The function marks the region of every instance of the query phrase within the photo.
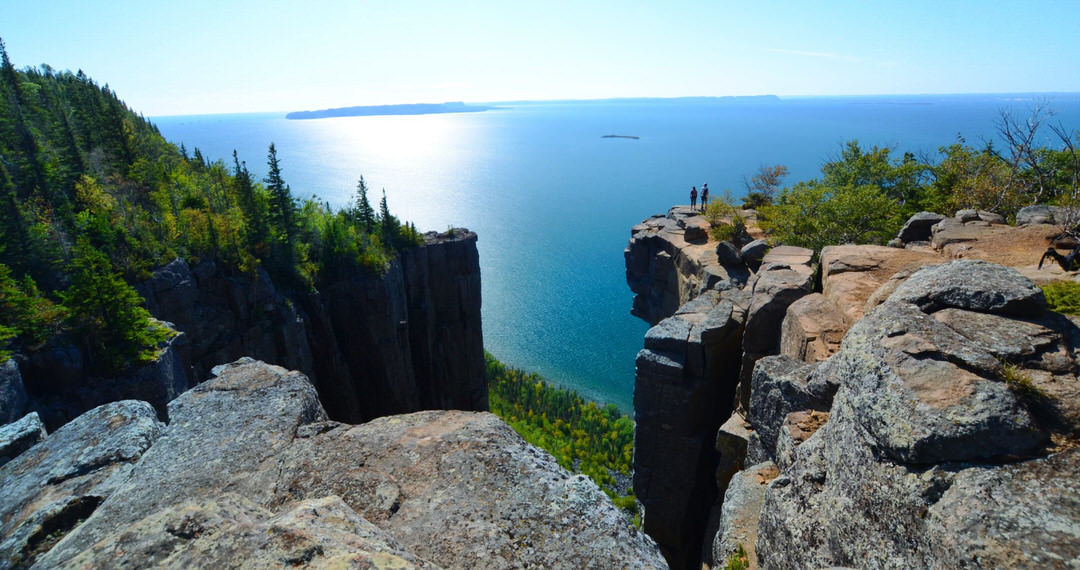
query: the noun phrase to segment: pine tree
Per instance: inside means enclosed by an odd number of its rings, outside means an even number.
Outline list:
[[[268,231],[265,220],[256,196],[250,173],[246,167],[246,163],[239,161],[235,148],[233,152],[234,166],[234,176],[233,180],[238,204],[244,216],[246,241],[250,248],[258,249],[265,244]]]
[[[269,222],[272,227],[286,244],[293,244],[296,234],[296,205],[291,195],[290,189],[285,183],[281,175],[280,164],[277,157],[275,145],[271,141],[267,155],[268,169],[268,174],[264,181],[267,185],[270,199],[269,208]]]
[[[365,232],[370,234],[374,232],[376,223],[376,216],[367,196],[367,185],[362,175],[357,185],[357,191],[352,210],[351,215],[352,220]]]
[[[383,189],[383,194],[380,203],[380,212],[379,221],[383,240],[385,247],[389,250],[394,248],[399,231],[399,222],[389,211],[385,189]]]

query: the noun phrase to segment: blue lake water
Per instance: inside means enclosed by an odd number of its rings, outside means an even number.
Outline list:
[[[1080,93],[1043,96],[922,96],[819,98],[787,98],[780,100],[634,100],[501,104],[499,109],[479,113],[286,120],[283,113],[160,117],[152,119],[168,140],[230,163],[233,148],[259,178],[264,177],[267,146],[274,141],[285,179],[299,199],[313,196],[339,207],[350,199],[362,174],[376,202],[385,188],[391,212],[424,231],[466,226],[478,233],[483,285],[483,323],[486,348],[505,363],[537,372],[589,397],[631,408],[635,358],[648,325],[629,314],[632,296],[626,285],[622,253],[634,223],[688,200],[689,188],[707,182],[715,197],[727,190],[742,195],[742,181],[762,165],[785,164],[791,169],[787,183],[817,177],[822,163],[837,156],[846,140],[919,153],[931,153],[963,136],[976,147],[995,136],[995,121],[1003,108],[1025,117],[1039,100],[1059,113],[1051,119],[1074,131],[1080,127]],[[602,138],[606,134],[633,135],[641,138]],[[1045,129],[1043,144],[1054,143]]]

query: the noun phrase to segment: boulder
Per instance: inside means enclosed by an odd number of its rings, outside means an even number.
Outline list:
[[[0,467],[45,438],[47,434],[45,427],[36,412],[32,412],[17,421],[0,427]]]
[[[988,223],[1001,224],[1005,223],[1004,217],[999,214],[994,213],[983,210],[969,209],[961,209],[956,212],[954,217],[961,222],[983,221]]]
[[[838,350],[844,334],[848,327],[845,317],[836,304],[820,293],[812,293],[796,301],[789,306],[781,326],[780,354],[807,362],[817,362],[826,359]]]
[[[47,550],[81,521],[94,513],[96,508],[123,484],[143,454],[161,434],[163,428],[150,404],[134,401],[119,401],[92,409],[62,427],[0,468],[0,558],[18,566],[30,566],[39,554]]]
[[[722,241],[717,244],[716,251],[717,257],[720,263],[725,266],[738,266],[743,264],[743,259],[739,248],[729,241]]]
[[[945,216],[937,213],[923,211],[913,215],[909,218],[898,234],[897,238],[903,243],[919,241],[929,241],[931,237],[931,228],[936,224],[945,218]]]
[[[1039,224],[1057,225],[1064,222],[1067,213],[1065,209],[1059,206],[1043,205],[1034,205],[1021,208],[1016,215],[1016,226]]]
[[[836,380],[830,373],[832,369],[826,366],[819,367],[784,356],[768,356],[758,361],[754,368],[752,379],[753,385],[747,418],[760,444],[768,457],[775,459],[777,439],[789,414],[796,411],[813,409],[825,412],[830,409],[833,395],[837,389]]]
[[[409,553],[390,535],[364,519],[336,496],[300,501],[289,511],[276,515],[237,494],[225,493],[220,496],[188,501],[153,513],[112,534],[68,562],[70,567],[97,568],[114,566],[119,559],[131,568],[225,568],[239,565],[256,568],[303,566],[370,568],[439,568],[433,564]]]
[[[155,443],[86,520],[36,561],[41,567],[113,565],[217,566],[223,561],[243,560],[251,564],[330,566],[344,564],[403,567],[499,568],[510,567],[663,567],[663,560],[654,544],[588,479],[565,472],[549,455],[529,445],[495,415],[477,412],[425,412],[382,418],[357,426],[328,421],[309,380],[301,374],[250,359],[215,368],[216,377],[193,388],[169,404],[170,425]]]
[[[756,270],[767,252],[769,248],[768,240],[763,239],[757,239],[743,246],[740,251],[740,256],[751,269]]]
[[[13,422],[22,417],[26,412],[29,400],[18,365],[14,359],[9,359],[0,365],[0,425]]]

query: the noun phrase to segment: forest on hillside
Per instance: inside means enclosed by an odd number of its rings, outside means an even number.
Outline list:
[[[197,148],[190,151],[167,142],[152,123],[128,107],[107,85],[100,85],[80,71],[57,71],[48,66],[15,69],[0,39],[0,359],[14,352],[32,352],[54,343],[73,343],[87,354],[95,374],[109,375],[152,358],[171,333],[151,318],[131,284],[173,259],[212,260],[240,274],[265,269],[279,286],[303,291],[355,275],[377,275],[384,271],[397,250],[415,246],[422,241],[414,226],[402,223],[389,212],[385,191],[377,207],[372,205],[365,182],[360,176],[352,204],[337,211],[314,198],[297,200],[285,180],[271,141],[266,156],[268,176],[256,181],[234,150],[231,163],[207,160]]]

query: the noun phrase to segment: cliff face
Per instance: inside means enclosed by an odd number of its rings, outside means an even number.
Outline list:
[[[85,410],[105,402],[128,398],[149,401],[164,418],[168,401],[208,377],[212,367],[247,355],[306,373],[315,384],[332,419],[358,422],[385,415],[433,408],[486,410],[487,400],[482,341],[480,273],[475,234],[463,229],[443,234],[428,233],[423,246],[402,253],[381,278],[361,278],[330,284],[313,294],[284,294],[261,269],[255,276],[233,275],[210,261],[191,265],[175,259],[138,287],[152,315],[182,332],[157,365],[119,379],[87,379],[77,350],[63,347],[44,353],[21,367],[32,409],[41,409],[47,424],[54,429]],[[65,390],[48,390],[60,378]]]
[[[636,226],[626,254],[629,282],[636,293],[635,312],[653,323],[639,354],[635,395],[637,424],[635,490],[645,507],[644,528],[658,541],[673,567],[698,568],[701,560],[719,566],[740,546],[749,553],[751,567],[783,568],[840,566],[877,568],[1014,566],[1033,559],[1057,568],[1080,560],[1080,509],[1074,477],[1078,468],[1080,339],[1075,321],[1046,310],[1037,282],[1076,277],[1053,266],[1035,267],[1056,228],[1037,223],[1012,228],[985,216],[916,216],[892,246],[831,246],[820,253],[820,282],[810,251],[777,246],[757,266],[730,246],[685,238],[698,224],[677,209]],[[700,278],[716,272],[707,245],[728,275],[749,272],[746,281]],[[727,330],[723,344],[702,342]],[[973,257],[996,262],[946,261]]]
[[[654,544],[586,477],[565,472],[548,454],[528,444],[498,417],[484,412],[432,411],[380,418],[358,426],[329,421],[313,386],[298,372],[246,359],[215,369],[215,377],[186,392],[169,404],[169,425],[161,424],[149,404],[135,401],[114,402],[85,413],[0,469],[0,567],[225,567],[492,568],[664,568],[664,562]]]
[[[184,271],[183,262],[175,262],[146,284],[146,295],[152,314],[174,323],[191,338],[191,380],[203,379],[213,366],[245,356],[277,363],[308,374],[325,402],[332,419],[357,422],[384,415],[436,408],[485,410],[487,398],[482,345],[480,272],[475,233],[457,229],[450,234],[427,234],[424,246],[401,253],[384,276],[330,284],[317,293],[289,299],[277,291],[264,272],[255,279],[228,277],[211,264]]]

